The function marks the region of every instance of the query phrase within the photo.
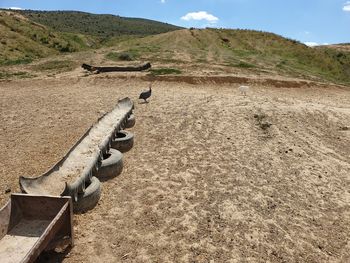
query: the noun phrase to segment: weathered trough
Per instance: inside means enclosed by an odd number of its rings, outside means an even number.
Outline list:
[[[99,67],[93,66],[86,64],[82,64],[82,68],[91,72],[101,73],[102,72],[124,72],[143,71],[151,68],[151,64],[150,63],[146,63],[146,64],[139,66],[124,66],[126,67],[119,66],[103,67]]]
[[[57,246],[62,247],[73,246],[72,208],[72,202],[70,197],[35,196],[22,194],[12,194],[9,201],[0,211],[0,261],[3,263],[20,263],[34,262],[43,250],[50,250],[56,248]]]
[[[102,161],[103,155],[107,153],[111,145],[111,143],[116,137],[117,132],[126,124],[128,118],[131,114],[134,106],[132,102],[128,97],[118,101],[115,108],[110,112],[101,117],[77,142],[60,161],[45,173],[38,177],[34,178],[20,177],[19,181],[22,192],[35,195],[71,196],[74,202],[78,202],[78,196],[84,193],[86,185],[90,183],[93,175],[97,173]]]

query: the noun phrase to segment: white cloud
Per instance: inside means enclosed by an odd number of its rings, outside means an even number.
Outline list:
[[[320,46],[325,45],[329,45],[329,43],[322,43],[322,44],[315,42],[304,42],[304,44],[310,47]]]
[[[319,44],[315,42],[304,42],[304,44],[310,47],[318,46]]]
[[[215,15],[210,14],[205,11],[200,11],[198,12],[193,12],[189,13],[184,16],[181,17],[181,19],[186,21],[195,20],[206,20],[211,23],[215,23],[220,19],[214,16]]]
[[[343,11],[350,12],[350,4],[348,5],[347,5],[343,7]]]
[[[161,0],[160,2],[164,4],[165,2],[165,0]]]
[[[346,1],[348,2],[344,3],[343,11],[348,12],[350,12],[350,1]]]
[[[9,7],[4,9],[18,10],[22,10],[22,8],[18,7]]]

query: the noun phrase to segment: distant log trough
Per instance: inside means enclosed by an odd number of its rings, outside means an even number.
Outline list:
[[[99,73],[104,72],[126,72],[139,71],[143,71],[151,68],[151,64],[150,63],[146,63],[146,64],[140,66],[136,66],[118,67],[119,66],[111,67],[97,67],[86,64],[82,64],[82,68],[91,72]]]

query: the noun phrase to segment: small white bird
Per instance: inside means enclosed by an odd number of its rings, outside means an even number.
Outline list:
[[[246,96],[248,91],[249,91],[249,86],[241,86],[240,85],[239,90],[241,93],[242,94],[245,96]]]

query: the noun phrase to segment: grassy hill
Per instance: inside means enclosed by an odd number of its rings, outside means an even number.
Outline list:
[[[37,58],[46,57],[50,55],[68,52],[80,51],[97,46],[99,40],[95,37],[81,34],[77,34],[57,32],[47,27],[32,21],[17,13],[6,11],[0,11],[0,65],[7,65],[24,63],[28,63]]]
[[[178,29],[178,27],[163,23],[144,19],[130,18],[125,18],[109,15],[96,15],[82,12],[64,11],[52,11],[48,12],[44,11],[16,10],[17,11],[0,9],[0,65],[7,65],[25,63],[30,63],[33,59],[45,57],[55,54],[86,50],[92,48],[96,48],[107,45],[112,45],[122,39],[129,38],[132,36],[142,36],[160,33]]]
[[[91,35],[107,38],[116,37],[123,35],[136,35],[141,36],[152,35],[180,29],[180,27],[156,21],[138,18],[129,18],[112,15],[104,15],[73,11],[43,11],[19,10],[18,13],[21,14],[31,20],[49,27],[57,31]]]
[[[224,67],[232,72],[237,70],[256,74],[260,72],[311,79],[326,80],[339,83],[350,83],[350,60],[349,45],[324,46],[312,48],[293,40],[287,39],[275,34],[249,30],[209,29],[185,29],[175,30],[177,27],[162,23],[143,19],[124,18],[108,15],[96,15],[80,12],[70,12],[56,11],[52,12],[36,11],[10,11],[0,10],[0,65],[7,65],[30,62],[34,59],[62,53],[78,51],[97,48],[103,46],[114,46],[105,52],[105,60],[146,60],[168,64],[183,65],[200,68],[203,64]],[[175,67],[171,70],[160,70],[164,72],[181,72]],[[95,54],[91,52],[91,60]]]
[[[284,75],[308,77],[312,76],[333,81],[348,83],[350,82],[350,54],[329,48],[311,48],[299,42],[281,37],[275,34],[263,32],[248,30],[208,29],[199,29],[189,30],[185,29],[157,35],[125,41],[117,45],[117,49],[124,53],[129,53],[136,57],[144,59],[179,62],[206,63],[246,69],[249,70],[264,70],[273,71]]]
[[[333,49],[337,51],[344,52],[349,52],[350,54],[350,43],[344,43],[340,44],[336,44],[328,45],[318,46],[318,48],[326,48]]]

